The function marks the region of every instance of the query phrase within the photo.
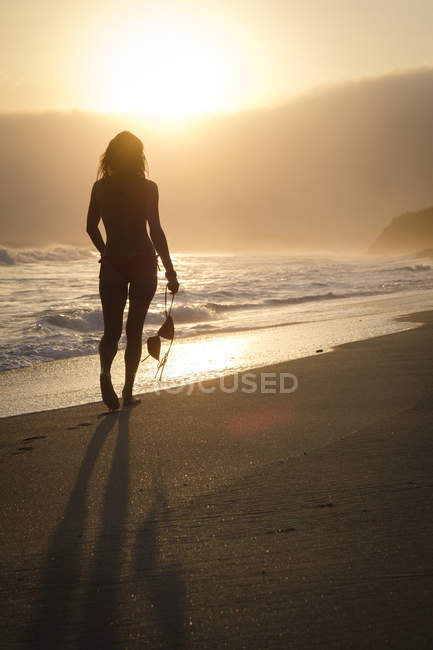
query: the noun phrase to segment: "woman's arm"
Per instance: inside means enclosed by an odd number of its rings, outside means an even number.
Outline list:
[[[105,248],[105,244],[98,226],[101,217],[100,216],[96,193],[95,182],[92,188],[87,217],[87,232],[98,251],[103,255]]]
[[[166,271],[166,277],[170,280],[170,276],[176,277],[169,251],[165,234],[160,223],[158,201],[159,203],[159,192],[156,183],[152,182],[151,186],[150,209],[148,214],[148,218],[150,231],[150,236],[157,252],[159,255]]]

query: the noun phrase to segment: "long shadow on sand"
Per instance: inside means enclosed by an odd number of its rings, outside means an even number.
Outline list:
[[[185,648],[185,602],[186,590],[180,565],[175,558],[159,558],[158,545],[158,532],[162,527],[166,535],[172,535],[172,526],[170,521],[168,505],[164,492],[162,474],[159,460],[155,459],[153,464],[152,479],[154,496],[153,505],[148,515],[144,520],[137,534],[134,552],[134,571],[139,584],[147,586],[159,625],[160,635],[158,642],[167,648]],[[138,630],[143,627],[138,623]]]
[[[132,567],[126,566],[127,558],[123,553],[128,551],[126,529],[129,499],[129,421],[131,409],[119,413],[119,432],[103,503],[101,527],[95,551],[95,558],[88,581],[88,588],[83,606],[85,618],[78,647],[100,647],[106,650],[125,646],[131,639],[142,638],[145,643],[150,641],[147,632],[149,623],[151,628],[150,637],[157,637],[157,643],[170,648],[184,648],[184,585],[178,564],[174,561],[162,567],[158,561],[158,525],[169,526],[168,506],[163,489],[162,474],[158,460],[150,461],[152,468],[152,487],[154,495],[152,508],[137,532]],[[139,606],[132,598],[131,590],[138,592],[147,591],[151,598],[158,625],[155,631],[153,621],[141,613]]]
[[[175,560],[163,565],[158,563],[158,530],[161,524],[164,529],[170,529],[167,503],[163,489],[162,473],[158,461],[152,462],[152,490],[154,494],[152,507],[136,534],[132,567],[125,566],[127,547],[127,522],[130,486],[129,453],[129,421],[131,409],[107,416],[99,425],[90,441],[62,519],[50,542],[46,564],[39,590],[40,597],[34,609],[32,620],[25,632],[24,645],[27,649],[74,647],[84,648],[99,647],[109,650],[123,643],[125,635],[132,637],[154,636],[167,647],[184,648],[184,608],[185,590],[180,568]],[[104,494],[100,527],[88,576],[83,574],[82,559],[88,551],[83,544],[88,506],[88,488],[98,457],[106,439],[117,423],[119,424],[116,444]],[[132,582],[138,594],[144,590],[151,599],[158,624],[129,599],[129,589],[123,589],[123,584]],[[122,639],[118,638],[122,626],[121,609],[128,614],[129,629],[123,629]]]
[[[122,563],[122,552],[125,545],[126,527],[129,498],[129,419],[131,411],[129,409],[119,412],[119,429],[113,458],[104,496],[100,529],[95,549],[94,560],[88,580],[88,586],[83,605],[84,621],[81,640],[77,647],[98,647],[109,649],[116,646],[119,626],[117,618],[118,612],[119,585],[121,581]]]
[[[80,577],[80,561],[82,553],[82,540],[85,527],[87,510],[87,488],[99,454],[107,437],[118,420],[118,414],[110,414],[98,426],[89,444],[61,522],[51,539],[41,585],[39,589],[40,597],[31,622],[25,633],[24,643],[27,648],[60,648],[66,632],[66,627],[75,590]]]

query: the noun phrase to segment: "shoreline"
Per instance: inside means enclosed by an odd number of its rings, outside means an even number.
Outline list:
[[[418,313],[420,298],[426,299],[425,295],[414,294],[410,297],[405,296],[404,301],[393,296],[387,300],[373,300],[365,313],[357,314],[357,309],[365,309],[366,300],[351,306],[355,311],[344,317],[340,316],[322,321],[310,321],[279,325],[264,329],[225,334],[209,334],[189,340],[178,339],[170,354],[169,363],[162,385],[156,385],[153,375],[155,369],[151,362],[139,367],[136,380],[135,395],[141,395],[230,375],[236,373],[251,372],[291,360],[313,356],[321,349],[325,353],[346,342],[366,339],[417,326],[411,318],[403,319],[401,315],[407,313]],[[0,373],[0,388],[4,398],[0,411],[0,421],[8,417],[47,411],[100,402],[99,375],[99,359],[97,355],[90,355],[39,363],[34,366],[8,370]],[[118,392],[123,381],[123,355],[120,349],[113,363],[113,383]],[[406,327],[397,327],[398,323],[412,323]],[[389,306],[391,314],[382,313]],[[207,358],[213,359],[209,365]],[[35,411],[34,404],[39,404]]]

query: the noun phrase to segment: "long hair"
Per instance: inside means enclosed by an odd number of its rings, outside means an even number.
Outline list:
[[[97,179],[115,176],[139,176],[145,178],[148,167],[145,155],[142,141],[129,131],[122,131],[115,136],[109,143],[105,151],[100,157],[97,175]]]

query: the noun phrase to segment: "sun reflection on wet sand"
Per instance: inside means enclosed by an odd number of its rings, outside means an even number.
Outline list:
[[[202,340],[186,341],[179,341],[171,348],[166,372],[160,385],[161,389],[169,385],[206,379],[230,372],[236,372],[239,368],[239,359],[249,358],[252,353],[253,342],[249,336],[213,336]],[[148,360],[139,369],[136,381],[138,387],[142,381],[149,383],[149,373],[156,371],[156,365]],[[162,354],[166,351],[164,347]]]

